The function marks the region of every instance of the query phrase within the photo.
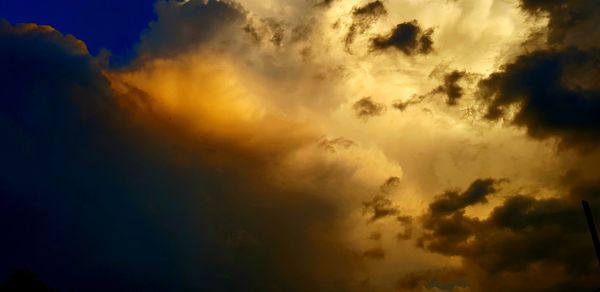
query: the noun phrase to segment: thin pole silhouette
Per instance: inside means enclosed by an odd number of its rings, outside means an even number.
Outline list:
[[[599,240],[597,231],[592,214],[589,203],[587,201],[583,200],[582,199],[582,204],[587,221],[588,226],[595,250],[599,265],[600,265],[600,240]]]

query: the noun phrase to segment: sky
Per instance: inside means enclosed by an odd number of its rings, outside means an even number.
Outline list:
[[[600,287],[599,268],[580,201],[589,200],[595,218],[600,218],[600,25],[600,6],[593,0],[241,0],[63,1],[5,1],[0,4],[0,178],[0,291],[33,284],[41,291],[591,291]]]

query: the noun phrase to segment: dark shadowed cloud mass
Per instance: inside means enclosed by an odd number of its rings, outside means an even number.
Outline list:
[[[530,291],[545,291],[549,290],[566,291],[570,289],[581,290],[599,283],[596,275],[597,263],[591,252],[591,242],[581,210],[580,199],[586,199],[594,202],[598,200],[598,188],[596,184],[583,183],[572,186],[569,193],[558,198],[537,199],[529,196],[516,194],[506,197],[503,203],[493,209],[489,217],[482,219],[466,215],[465,208],[476,203],[486,203],[485,197],[494,193],[493,180],[477,180],[457,198],[460,203],[452,206],[447,206],[452,195],[445,193],[431,203],[429,211],[422,220],[425,232],[419,240],[420,244],[426,249],[448,255],[455,255],[463,257],[464,277],[480,290],[502,290],[523,291],[522,282],[528,279],[539,279],[535,286],[526,289]],[[420,278],[425,281],[431,281],[432,274],[424,273]]]
[[[130,88],[126,95],[115,91],[95,60],[90,57],[81,42],[47,27],[2,23],[0,27],[0,58],[4,65],[0,70],[2,83],[0,132],[4,142],[1,147],[2,163],[0,170],[2,228],[8,236],[0,245],[2,261],[0,272],[5,275],[13,268],[26,266],[37,272],[51,287],[90,291],[158,289],[162,291],[255,289],[260,290],[310,290],[349,289],[353,271],[359,264],[358,256],[339,243],[333,233],[336,217],[335,207],[302,187],[278,186],[264,176],[269,164],[283,158],[288,151],[303,144],[295,136],[280,137],[288,142],[271,144],[280,138],[255,137],[254,147],[220,143],[218,137],[195,138],[177,118],[162,116],[154,110],[151,99],[138,89]]]

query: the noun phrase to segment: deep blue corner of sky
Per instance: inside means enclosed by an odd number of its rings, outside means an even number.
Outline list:
[[[0,5],[0,19],[5,19],[14,24],[27,22],[50,25],[65,34],[71,34],[84,41],[87,45],[91,54],[96,54],[103,48],[110,50],[115,58],[123,58],[131,53],[134,46],[138,41],[141,33],[155,17],[153,9],[154,0],[1,0]]]

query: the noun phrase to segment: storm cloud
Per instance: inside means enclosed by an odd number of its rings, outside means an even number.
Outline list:
[[[477,202],[485,204],[485,197],[496,192],[492,186],[493,180],[477,180],[454,201],[463,202],[450,207],[439,208],[447,204],[448,194],[441,195],[431,203],[429,212],[422,220],[425,232],[419,239],[419,244],[425,249],[447,255],[461,256],[463,260],[462,267],[471,287],[477,287],[477,290],[546,291],[550,290],[558,291],[591,289],[599,284],[596,275],[597,264],[593,255],[593,249],[581,208],[580,201],[586,199],[598,204],[598,184],[580,182],[572,186],[569,193],[553,198],[538,199],[525,195],[516,194],[507,196],[502,203],[494,208],[488,217],[482,219],[467,215],[465,209]],[[521,283],[526,279],[539,279],[535,286],[525,288]],[[460,282],[455,282],[456,286],[461,286]],[[555,276],[547,277],[550,273]]]
[[[244,131],[211,132],[211,136],[197,134],[202,128],[191,129],[185,118],[163,110],[161,98],[134,85],[126,76],[137,76],[135,71],[106,72],[88,55],[83,43],[70,36],[64,36],[50,27],[31,25],[13,26],[5,22],[0,25],[0,58],[4,65],[0,70],[2,83],[0,133],[2,137],[0,178],[1,224],[7,238],[0,245],[2,262],[0,273],[6,275],[15,267],[30,267],[51,287],[89,291],[158,289],[167,291],[256,289],[260,290],[353,289],[353,272],[360,264],[360,256],[343,246],[336,232],[337,209],[303,183],[278,184],[272,180],[271,164],[284,162],[289,153],[314,142],[312,134],[272,132],[256,133],[250,145],[235,137]],[[212,95],[211,106],[197,112],[203,122],[216,125],[224,120],[207,115],[223,98]],[[218,73],[213,73],[204,81],[218,85]],[[258,119],[244,121],[255,126],[272,121]],[[216,90],[205,84],[206,96]],[[239,121],[233,116],[229,124]]]

